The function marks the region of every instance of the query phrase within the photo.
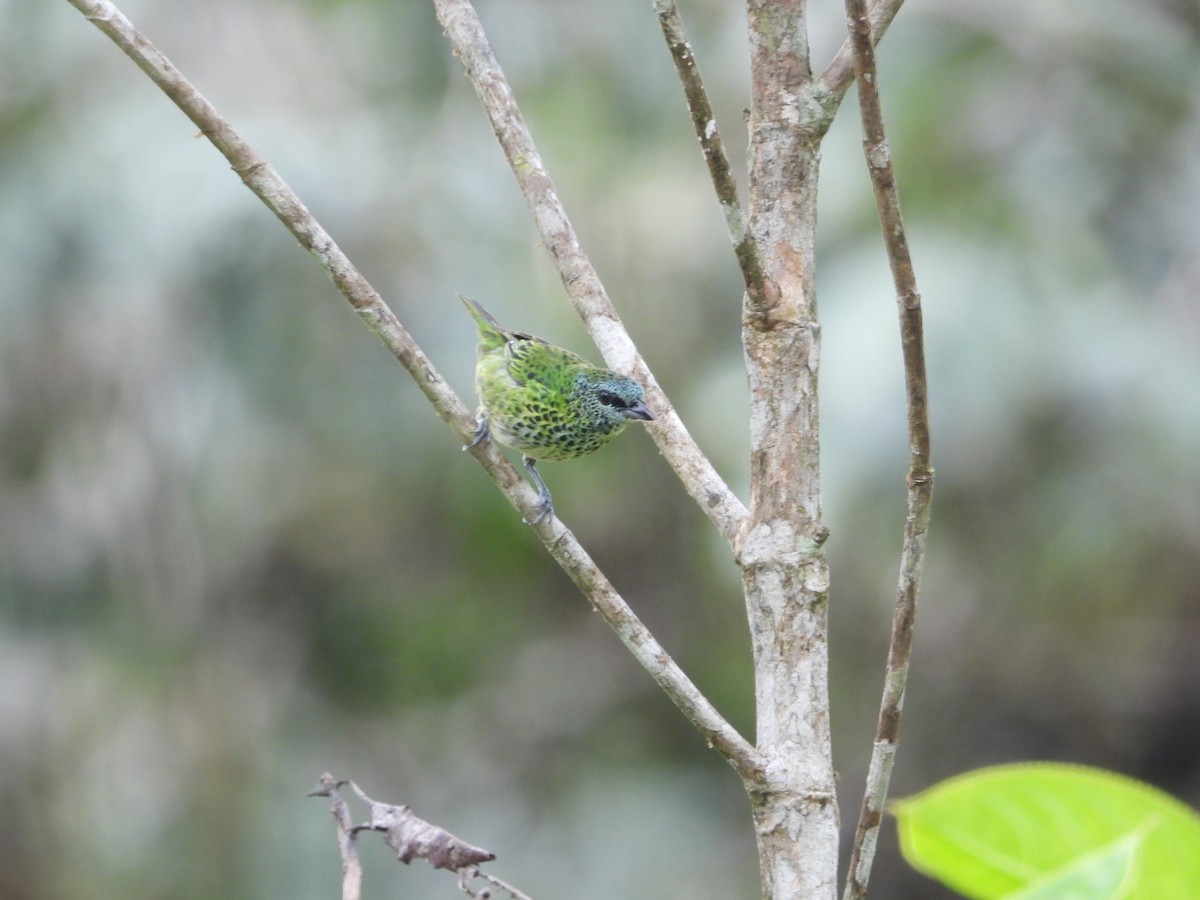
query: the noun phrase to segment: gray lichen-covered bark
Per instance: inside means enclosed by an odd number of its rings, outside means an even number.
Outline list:
[[[751,514],[738,549],[753,644],[756,679],[757,746],[765,761],[764,784],[751,791],[764,895],[771,898],[833,898],[837,888],[838,812],[831,755],[828,696],[827,595],[829,583],[820,492],[818,390],[820,339],[814,279],[814,253],[819,145],[829,119],[815,100],[802,1],[750,0],[751,72],[749,226],[760,252],[767,289],[763,298],[745,297],[743,339],[751,393]]]
[[[767,286],[761,298],[746,294],[743,318],[743,339],[750,382],[751,515],[738,549],[755,658],[758,748],[765,763],[763,784],[752,792],[764,896],[771,898],[830,898],[838,887],[838,817],[829,734],[828,619],[829,574],[823,546],[828,531],[821,512],[820,426],[817,389],[821,357],[821,330],[817,318],[814,254],[819,146],[830,119],[812,80],[803,1],[749,0],[751,71],[749,219]]]

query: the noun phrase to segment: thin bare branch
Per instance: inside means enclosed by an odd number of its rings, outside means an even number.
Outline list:
[[[505,892],[514,900],[532,900],[529,896],[501,879],[473,866],[464,869],[460,874],[459,887],[466,894],[471,897],[492,897],[491,893],[486,889],[482,892],[477,893],[470,886],[470,882],[475,879],[484,881]]]
[[[839,49],[829,65],[818,79],[819,86],[826,99],[825,103],[833,109],[840,103],[849,87],[854,82],[855,76],[854,52],[851,40],[848,38]],[[871,5],[869,14],[870,28],[870,40],[872,47],[878,44],[905,0],[877,0]]]
[[[133,27],[132,23],[108,0],[69,0],[79,10],[122,49],[205,134],[251,190],[323,266],[339,290],[406,369],[440,415],[464,443],[470,440],[475,427],[474,418],[390,309],[276,172],[246,143],[166,57]],[[761,767],[757,751],[722,717],[648,631],[561,520],[551,516],[534,528],[553,558],[563,568],[644,667],[705,738],[745,778],[754,777]],[[529,518],[539,509],[536,491],[524,480],[491,441],[479,443],[470,450],[511,503]]]
[[[654,0],[654,8],[684,91],[695,131],[725,218],[727,230],[737,258],[747,292],[759,303],[763,302],[768,283],[764,276],[758,247],[749,231],[739,200],[737,185],[707,93],[675,0]]]
[[[580,546],[569,558],[555,553],[556,559],[630,650],[670,698],[715,749],[728,761],[744,780],[758,782],[762,777],[763,764],[759,752],[727,722],[687,677],[620,596]],[[563,538],[578,546],[573,535],[563,527]]]
[[[357,832],[352,822],[348,806],[339,794],[339,787],[346,782],[338,782],[330,774],[326,773],[320,777],[320,788],[310,793],[310,797],[328,797],[331,801],[331,812],[336,824],[338,844],[343,868],[343,877],[342,900],[360,900],[362,884],[362,867],[357,851]]]
[[[686,429],[620,321],[594,267],[584,253],[476,13],[469,0],[434,0],[436,13],[477,94],[529,206],[543,242],[556,263],[562,281],[606,362],[616,370],[632,375],[647,388],[648,404],[658,417],[647,429],[687,490],[728,541],[733,542],[748,514],[745,507],[716,471]]]
[[[248,188],[266,205],[304,248],[314,256],[363,320],[402,364],[443,419],[453,428],[462,444],[470,441],[476,425],[472,415],[379,295],[355,267],[291,189],[182,74],[112,3],[107,0],[69,0],[140,67],[204,134],[227,160]],[[537,510],[535,490],[523,487],[524,480],[490,443],[478,445],[473,452],[518,510]]]
[[[910,456],[907,483],[907,509],[888,660],[877,730],[847,876],[844,900],[858,900],[865,897],[897,747],[931,508],[933,487],[921,303],[904,227],[880,101],[872,31],[865,0],[845,0],[862,123],[864,151],[874,191],[897,299],[904,365]]]

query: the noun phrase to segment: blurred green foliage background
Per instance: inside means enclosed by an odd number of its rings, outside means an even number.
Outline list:
[[[0,895],[11,900],[336,896],[340,869],[326,803],[303,796],[326,769],[500,854],[492,870],[539,898],[755,897],[758,887],[751,822],[738,784],[620,647],[321,272],[151,83],[68,3],[0,2],[0,818]],[[938,489],[895,792],[901,796],[978,765],[1038,757],[1116,768],[1200,804],[1200,10],[1190,0],[1024,0],[1003,4],[911,0],[881,47],[881,84],[926,312]],[[470,396],[474,331],[454,292],[480,298],[504,321],[594,357],[470,89],[424,1],[135,2],[122,7],[303,197],[464,396]],[[746,496],[746,390],[739,345],[739,280],[675,78],[648,0],[480,3],[480,12],[581,237],[636,341],[716,467]],[[878,704],[902,522],[906,445],[896,320],[851,95],[824,147],[820,273],[825,511],[831,528],[834,743],[846,833],[854,824]],[[747,735],[753,732],[752,681],[739,580],[728,553],[643,435],[634,430],[595,458],[544,467],[559,512],[694,679]],[[742,164],[748,83],[742,6],[699,0],[682,7],[732,155]],[[457,897],[452,880],[367,842],[368,896]],[[899,862],[888,823],[874,883],[879,897],[940,896]],[[840,2],[810,4],[814,58],[820,68],[843,39]]]

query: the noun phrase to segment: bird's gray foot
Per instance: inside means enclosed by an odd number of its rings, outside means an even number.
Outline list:
[[[463,451],[469,450],[484,441],[490,438],[490,432],[487,420],[482,414],[477,419],[477,425],[473,435],[471,442],[461,447]]]
[[[552,500],[549,490],[544,481],[536,469],[536,460],[525,456],[522,461],[530,474],[532,480],[539,493],[539,513],[531,520],[524,520],[526,524],[535,525],[554,515]]]

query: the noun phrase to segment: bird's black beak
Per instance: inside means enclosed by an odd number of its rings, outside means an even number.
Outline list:
[[[655,416],[650,411],[647,407],[644,402],[639,400],[628,407],[624,410],[624,414],[629,418],[634,418],[644,420],[654,420]]]

